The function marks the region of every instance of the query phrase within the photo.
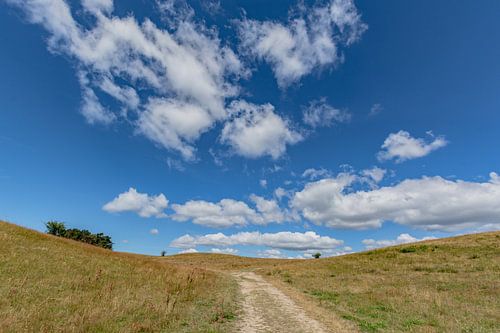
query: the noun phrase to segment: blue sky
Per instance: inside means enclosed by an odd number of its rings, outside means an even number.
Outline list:
[[[1,0],[0,5],[0,181],[0,218],[41,231],[49,218],[64,221],[67,225],[112,235],[115,250],[152,254],[186,251],[221,251],[253,256],[308,257],[314,251],[332,255],[431,237],[439,237],[500,228],[499,142],[500,74],[500,4],[496,1],[470,2],[332,1],[185,1],[37,0]]]

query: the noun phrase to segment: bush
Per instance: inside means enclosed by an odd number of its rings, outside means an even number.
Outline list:
[[[399,252],[404,253],[412,253],[417,251],[416,247],[412,246],[408,247],[402,248],[399,250]]]
[[[318,252],[312,255],[315,259],[319,259],[321,257],[321,253]]]
[[[66,230],[64,223],[55,221],[50,221],[45,224],[47,231],[47,233],[52,235],[64,237]]]
[[[46,225],[47,233],[57,236],[71,239],[107,249],[112,249],[112,241],[110,236],[105,235],[101,233],[94,234],[87,230],[82,230],[75,228],[70,229],[66,229],[64,223],[55,221],[50,221],[45,224]]]

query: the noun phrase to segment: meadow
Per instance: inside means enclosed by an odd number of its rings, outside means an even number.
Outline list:
[[[233,332],[242,315],[240,307],[241,295],[230,272],[254,271],[289,296],[310,315],[330,327],[329,322],[338,319],[351,331],[372,332],[500,332],[500,231],[402,245],[331,258],[300,260],[260,259],[218,254],[186,254],[160,257],[119,253],[70,240],[40,233],[0,221],[0,332]]]
[[[175,263],[189,263],[196,267],[207,267],[224,271],[241,270],[254,270],[291,295],[296,295],[295,300],[316,313],[324,322],[331,314],[356,325],[361,332],[500,332],[500,232],[490,232],[402,245],[331,258],[300,260],[248,259],[227,255],[188,254],[169,257],[163,260]]]
[[[0,332],[199,332],[230,332],[235,309],[236,284],[232,281],[207,270],[160,262],[151,257],[114,252],[71,240],[40,233],[0,221]]]

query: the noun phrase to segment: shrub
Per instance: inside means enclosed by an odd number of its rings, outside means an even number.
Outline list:
[[[65,235],[66,229],[64,223],[55,221],[49,221],[45,224],[47,231],[47,233],[52,235],[64,237]]]
[[[107,249],[112,249],[112,241],[110,236],[105,235],[101,233],[94,234],[87,230],[82,230],[75,228],[70,229],[66,229],[64,223],[55,221],[50,221],[45,224],[46,225],[47,233],[57,236],[71,239],[97,246]]]
[[[412,253],[417,251],[416,247],[412,246],[408,247],[405,247],[400,249],[399,252],[404,253]]]
[[[317,259],[319,259],[321,257],[321,253],[318,252],[312,255],[312,256]]]

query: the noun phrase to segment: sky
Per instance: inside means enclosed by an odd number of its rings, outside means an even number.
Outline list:
[[[500,61],[500,3],[496,1],[359,1],[343,0],[305,1],[142,0],[134,1],[90,0],[0,0],[0,219],[42,231],[47,220],[65,221],[66,225],[111,235],[115,250],[156,255],[165,250],[169,254],[197,251],[280,258],[310,258],[315,251],[330,256],[425,239],[500,229]]]

